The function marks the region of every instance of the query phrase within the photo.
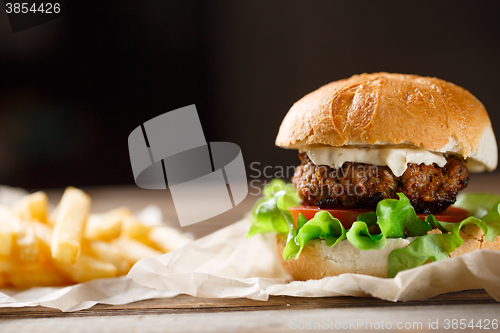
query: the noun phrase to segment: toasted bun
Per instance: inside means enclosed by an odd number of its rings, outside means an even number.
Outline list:
[[[388,145],[423,148],[431,151],[462,156],[472,166],[471,171],[495,170],[498,161],[496,141],[488,115],[483,105],[468,91],[451,83],[435,78],[410,75],[382,73],[356,75],[350,78],[330,83],[307,95],[294,104],[282,122],[275,144],[285,148],[298,149],[308,145],[353,146]]]
[[[343,240],[331,248],[327,246],[324,241],[317,239],[308,242],[301,253],[298,259],[292,259],[286,262],[282,257],[282,253],[286,244],[286,236],[278,234],[277,237],[276,248],[278,257],[286,272],[295,280],[305,281],[311,279],[320,279],[327,276],[335,276],[346,273],[352,273],[370,275],[378,277],[387,277],[388,259],[388,255],[395,249],[402,248],[406,246],[410,243],[409,239],[396,238],[387,240],[387,244],[382,250],[360,250],[356,248],[347,240]],[[493,242],[489,242],[485,240],[481,229],[475,226],[468,226],[460,234],[464,241],[463,245],[457,248],[449,255],[452,257],[465,254],[480,249],[500,250],[500,236]]]

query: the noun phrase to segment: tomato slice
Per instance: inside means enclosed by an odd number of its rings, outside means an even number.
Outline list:
[[[350,209],[346,208],[330,209],[322,209],[316,206],[298,206],[289,208],[289,211],[293,214],[295,225],[300,212],[308,220],[312,219],[318,211],[327,211],[334,217],[340,220],[340,221],[346,230],[351,228],[353,222],[357,221],[357,215],[371,211],[367,209]],[[460,222],[469,216],[469,211],[455,207],[450,207],[442,213],[437,214],[433,214],[439,222],[440,221],[454,223]],[[423,221],[428,214],[416,214]]]
[[[367,209],[350,209],[346,208],[330,209],[322,209],[316,206],[297,206],[289,208],[289,210],[292,214],[296,225],[297,220],[300,212],[308,220],[313,218],[317,212],[322,211],[326,211],[330,213],[334,217],[338,219],[342,224],[346,230],[351,228],[353,222],[357,221],[357,216],[362,213],[371,211]]]
[[[466,210],[456,207],[448,207],[444,212],[437,214],[433,214],[435,218],[439,221],[445,222],[456,223],[460,222],[466,218],[470,216],[469,212]],[[428,214],[417,214],[417,215],[421,220],[425,220]]]

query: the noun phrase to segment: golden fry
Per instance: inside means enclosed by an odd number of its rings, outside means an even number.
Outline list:
[[[122,234],[139,241],[144,244],[154,249],[164,253],[165,253],[181,247],[192,240],[185,236],[179,231],[167,226],[159,226],[153,227],[143,224],[136,216],[130,216],[124,220]]]
[[[52,228],[47,224],[36,221],[32,221],[32,224],[35,235],[39,243],[40,249],[46,256],[51,257],[51,252],[50,248],[51,246],[52,232]]]
[[[141,259],[159,256],[163,253],[156,250],[136,240],[126,237],[121,237],[113,240],[111,243],[117,247],[120,251],[123,256],[132,264],[134,264]]]
[[[12,223],[12,215],[8,209],[4,206],[0,206],[0,256],[7,256],[11,255],[12,250],[14,241],[14,236],[15,234],[13,229],[15,228]]]
[[[29,223],[21,220],[16,216],[6,207],[0,205],[0,232],[0,237],[5,243],[0,246],[1,253],[5,255],[11,255],[14,250],[17,257],[22,260],[33,261],[37,259],[38,253],[38,242],[35,237],[33,229]],[[12,233],[11,235],[8,229],[10,229]],[[3,226],[4,232],[1,231]]]
[[[122,221],[127,217],[132,215],[132,211],[128,208],[122,207],[110,211],[106,213],[102,214],[92,214],[89,218],[85,230],[85,237],[89,239],[99,240],[103,240],[107,241],[117,237],[120,235],[122,228]]]
[[[45,192],[40,191],[28,195],[24,197],[13,206],[13,210],[20,218],[25,219],[35,219],[46,224],[47,220],[48,204],[48,200],[47,196]]]
[[[91,201],[89,196],[82,191],[69,186],[65,191],[60,202],[60,207],[54,227],[52,236],[51,247],[52,257],[62,263],[71,264],[76,262],[81,252],[81,241],[86,220],[89,214]]]
[[[18,221],[20,227],[16,234],[16,238],[15,247],[17,256],[20,260],[29,261],[33,261],[37,260],[39,253],[39,243],[37,237],[36,239],[35,232],[33,226],[29,221],[22,221]]]
[[[86,242],[84,248],[85,252],[98,259],[104,262],[113,263],[111,264],[115,265],[118,271],[118,275],[122,275],[127,274],[132,266],[132,264],[127,260],[125,258],[117,247],[107,242],[96,240],[91,240]]]
[[[174,250],[183,246],[192,240],[176,229],[166,226],[159,226],[153,228],[153,230],[149,233],[148,237],[153,244],[155,248],[157,248],[163,252],[168,252]]]
[[[152,227],[144,224],[134,216],[129,208],[121,207],[102,214],[89,215],[91,199],[82,191],[68,186],[56,209],[49,215],[47,195],[43,192],[37,192],[24,197],[12,207],[0,206],[0,287],[12,286],[19,288],[26,288],[36,286],[53,286],[84,282],[95,279],[113,277],[126,274],[135,263],[141,259],[158,256],[183,245],[190,240],[177,230],[167,227]]]
[[[75,282],[80,283],[95,279],[113,277],[117,276],[118,269],[112,264],[104,262],[94,258],[85,254],[81,254],[78,258],[75,263],[71,264],[66,264],[58,261],[54,261],[58,269],[71,278]]]
[[[135,216],[129,216],[123,220],[123,226],[122,226],[124,234],[131,238],[138,239],[142,239],[147,238],[150,232],[153,228],[144,224]]]
[[[7,283],[17,288],[28,288],[36,286],[54,286],[67,285],[72,283],[72,281],[63,275],[54,267],[41,262],[35,262],[28,264],[18,265],[12,272],[4,272],[2,275]]]

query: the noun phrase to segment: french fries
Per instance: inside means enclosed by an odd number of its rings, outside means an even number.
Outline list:
[[[61,199],[60,208],[56,220],[53,231],[51,246],[52,257],[58,261],[68,264],[74,264],[80,255],[81,251],[81,241],[85,224],[89,214],[91,199],[82,191],[68,186]]]
[[[47,195],[43,192],[39,191],[28,195],[23,198],[13,206],[13,212],[17,214],[20,218],[27,219],[34,219],[46,223],[48,214],[48,199]]]
[[[5,283],[7,283],[17,288],[26,288],[38,286],[53,286],[66,285],[71,283],[70,279],[60,273],[54,266],[42,262],[20,263],[13,263],[11,270],[4,270],[1,275]]]
[[[26,196],[10,207],[0,205],[0,288],[8,287],[23,288],[38,286],[55,286],[86,282],[93,279],[114,277],[127,274],[131,267],[139,260],[160,255],[183,245],[190,240],[178,231],[168,227],[153,227],[146,225],[135,216],[129,208],[122,207],[100,214],[90,214],[91,198],[79,189],[67,187],[56,209],[50,212],[47,195],[43,192],[37,192]]]
[[[0,206],[0,256],[7,256],[11,255],[12,250],[14,241],[14,231],[13,229],[11,215],[7,207]]]
[[[121,232],[122,226],[122,221],[127,217],[132,215],[132,211],[126,207],[122,207],[110,211],[106,213],[102,214],[96,214],[90,215],[85,228],[85,237],[89,239],[101,240],[108,241],[119,236]]]
[[[130,263],[134,263],[142,259],[159,256],[162,252],[155,250],[148,246],[140,242],[130,238],[126,237],[122,237],[113,239],[112,244],[117,247],[122,254]]]
[[[19,223],[19,228],[16,233],[16,239],[15,248],[18,259],[24,261],[36,261],[38,257],[39,253],[39,242],[35,236],[35,232],[32,224],[28,221],[20,220]]]
[[[112,263],[117,269],[118,275],[122,275],[127,274],[130,269],[135,262],[131,262],[124,257],[119,248],[107,242],[96,240],[89,240],[85,245],[85,252],[94,257],[104,262]]]
[[[68,276],[74,281],[79,283],[88,281],[94,279],[112,277],[117,276],[118,271],[116,267],[111,263],[104,262],[87,255],[81,254],[76,262],[72,264],[66,264],[61,262],[55,261],[57,268]]]
[[[6,232],[4,236],[0,235],[5,241],[5,244],[0,245],[1,253],[5,255],[8,255],[12,253],[20,259],[25,260],[32,261],[36,260],[38,253],[38,243],[34,235],[34,232],[30,224],[21,220],[11,211],[6,206],[0,206],[0,225],[4,225],[6,230],[8,229],[12,232]]]
[[[160,226],[152,229],[149,235],[150,240],[154,245],[154,247],[163,252],[169,252],[174,250],[183,246],[191,241],[191,239],[183,235],[179,230],[175,229],[165,226]]]

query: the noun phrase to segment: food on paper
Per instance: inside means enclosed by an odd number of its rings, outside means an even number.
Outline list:
[[[51,246],[51,256],[58,262],[69,264],[75,264],[81,253],[81,241],[86,221],[89,215],[91,202],[90,197],[80,190],[69,187],[65,191],[61,199],[57,216],[52,233]]]
[[[65,191],[56,209],[50,212],[47,196],[43,191],[27,195],[10,207],[0,205],[0,287],[9,287],[26,288],[36,286],[57,286],[84,282],[95,279],[113,277],[127,274],[130,269],[138,260],[163,254],[186,244],[190,239],[175,229],[165,226],[154,227],[147,225],[126,207],[122,207],[100,214],[90,214],[91,198],[83,191],[69,186]]]
[[[479,249],[500,249],[500,197],[490,194],[467,194],[459,196],[459,201],[453,206],[459,192],[467,186],[470,172],[492,171],[498,166],[497,144],[488,115],[483,105],[468,91],[451,83],[435,78],[398,74],[376,73],[358,75],[326,85],[307,95],[292,106],[282,123],[276,141],[277,146],[298,150],[302,162],[292,179],[293,186],[275,179],[264,190],[264,196],[252,211],[252,226],[247,236],[275,231],[277,246],[283,267],[296,280],[316,279],[347,273],[358,273],[382,277],[394,277],[398,272]]]

